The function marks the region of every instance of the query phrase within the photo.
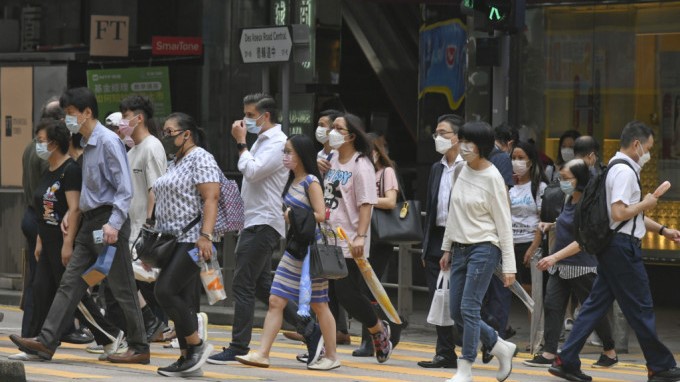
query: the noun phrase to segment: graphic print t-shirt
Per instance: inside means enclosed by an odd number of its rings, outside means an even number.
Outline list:
[[[339,155],[333,155],[330,162],[332,167],[325,176],[324,187],[324,198],[326,209],[327,224],[323,226],[324,235],[330,240],[329,244],[334,244],[333,234],[329,230],[334,230],[338,227],[342,227],[350,240],[355,240],[359,223],[359,209],[362,204],[376,205],[377,200],[375,170],[373,165],[367,157],[359,157],[359,153],[355,153],[350,160],[343,164],[338,161]],[[369,256],[370,238],[370,223],[369,221],[364,249],[365,258]],[[338,245],[343,248],[343,252],[346,258],[351,257],[347,242],[338,239]]]
[[[536,230],[540,221],[540,211],[542,203],[542,196],[548,184],[541,182],[538,188],[535,200],[531,191],[531,181],[521,185],[516,185],[509,191],[511,207],[513,235],[514,243],[525,243],[533,241]]]
[[[65,191],[80,191],[82,186],[82,174],[81,167],[72,159],[67,159],[60,167],[53,171],[46,170],[43,174],[34,195],[35,206],[38,207],[38,211],[39,222],[48,226],[58,228],[68,208]]]

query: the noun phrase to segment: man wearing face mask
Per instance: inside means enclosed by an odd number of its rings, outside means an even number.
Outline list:
[[[126,153],[123,144],[118,137],[98,121],[98,105],[94,95],[88,88],[74,88],[66,91],[60,98],[60,105],[66,113],[65,124],[72,134],[81,133],[86,143],[84,154],[83,181],[79,207],[82,212],[82,220],[75,241],[75,247],[45,322],[37,338],[23,338],[12,334],[11,339],[24,353],[37,354],[41,359],[50,360],[59,344],[59,338],[68,326],[78,303],[86,292],[87,286],[81,276],[91,265],[108,244],[117,248],[108,278],[113,294],[124,313],[127,326],[128,351],[122,354],[112,354],[107,357],[110,362],[149,364],[150,354],[136,292],[128,244],[130,229],[128,211],[132,194],[132,189]]]
[[[332,109],[321,111],[317,126],[315,133],[316,140],[323,145],[323,149],[318,152],[317,159],[317,164],[321,173],[326,173],[330,168],[330,160],[332,156],[332,149],[329,143],[329,134],[334,120],[341,115],[340,111]]]
[[[425,219],[422,262],[424,266],[430,302],[433,298],[440,270],[439,262],[442,255],[441,245],[449,212],[449,203],[453,180],[454,172],[458,164],[464,163],[463,158],[459,155],[458,132],[464,121],[460,116],[453,114],[447,114],[439,117],[434,135],[435,149],[442,156],[441,160],[434,163],[431,169],[428,181],[426,207],[427,214]],[[418,362],[419,366],[426,368],[457,368],[457,356],[455,352],[455,331],[454,326],[436,326],[437,337],[435,354],[432,360]]]
[[[671,381],[680,381],[680,373],[673,355],[658,337],[655,325],[656,321],[648,278],[641,256],[641,240],[649,230],[675,242],[680,242],[680,232],[660,224],[643,215],[656,206],[658,199],[652,194],[642,195],[639,178],[641,169],[649,160],[654,141],[653,131],[642,122],[632,121],[625,126],[621,135],[621,148],[610,161],[622,160],[628,163],[615,163],[608,172],[605,185],[610,225],[610,229],[617,230],[608,246],[598,255],[598,274],[589,297],[583,304],[570,335],[549,371],[553,375],[572,381],[591,381],[591,377],[582,372],[578,355],[595,325],[607,314],[614,300],[618,303],[626,319],[635,332],[645,357],[650,382]]]
[[[236,356],[248,354],[252,333],[255,297],[268,305],[272,279],[271,272],[272,268],[271,259],[273,253],[279,246],[281,237],[285,236],[285,225],[281,207],[281,197],[289,172],[283,165],[283,152],[287,138],[277,121],[278,115],[274,98],[267,94],[257,93],[244,96],[244,119],[235,121],[232,125],[231,132],[239,152],[238,168],[243,175],[241,194],[244,202],[245,216],[245,224],[238,241],[235,253],[236,259],[236,267],[233,280],[234,308],[234,318],[231,344],[220,353],[212,355],[207,362],[214,364],[225,364],[229,361],[235,361]],[[294,324],[298,318],[295,306],[289,302],[284,311],[284,319]],[[257,139],[249,151],[246,143],[246,132],[258,135]]]

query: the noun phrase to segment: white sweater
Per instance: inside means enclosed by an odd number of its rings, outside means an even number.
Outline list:
[[[483,170],[475,171],[465,164],[454,183],[451,194],[448,217],[442,245],[442,251],[451,251],[453,242],[464,244],[471,244],[485,242],[490,242],[501,249],[503,273],[516,273],[511,216],[507,190],[501,175],[494,165]]]

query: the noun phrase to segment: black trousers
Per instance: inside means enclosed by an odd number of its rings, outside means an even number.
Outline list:
[[[564,279],[560,278],[558,273],[549,276],[544,303],[545,322],[544,327],[544,351],[557,355],[558,343],[563,324],[567,303],[572,293],[575,295],[579,303],[582,305],[589,295],[597,275],[592,273],[571,279]],[[606,316],[600,320],[595,328],[597,334],[603,342],[603,347],[605,351],[614,349],[615,346],[610,325]]]
[[[197,314],[200,309],[200,269],[187,252],[195,247],[195,243],[178,243],[170,260],[161,270],[155,285],[155,293],[156,299],[168,316],[174,323],[181,350],[187,348],[186,338],[198,330]]]
[[[335,288],[335,292],[341,305],[346,309],[348,314],[361,322],[366,328],[374,327],[378,321],[378,316],[369,299],[362,291],[368,288],[355,261],[351,258],[345,259],[348,270],[348,276],[342,279],[335,280],[334,284]]]
[[[23,311],[21,335],[25,338],[36,336],[30,331],[34,305],[33,298],[33,281],[37,265],[34,255],[38,232],[38,218],[35,209],[29,206],[25,211],[22,219],[21,226],[22,231],[27,243],[27,247],[24,256],[23,294],[22,295],[21,307]]]

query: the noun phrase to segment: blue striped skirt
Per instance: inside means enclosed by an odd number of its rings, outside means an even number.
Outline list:
[[[270,293],[277,296],[293,301],[297,303],[299,300],[299,291],[300,277],[302,265],[302,260],[297,260],[285,251],[279,263],[274,276]],[[328,292],[328,279],[319,278],[317,279],[312,279],[312,290],[311,303],[323,303],[329,301]]]

